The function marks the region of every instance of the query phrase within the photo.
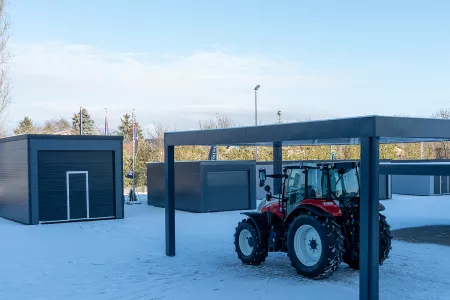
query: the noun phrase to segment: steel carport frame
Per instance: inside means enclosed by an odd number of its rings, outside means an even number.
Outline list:
[[[281,168],[282,152],[280,148],[284,145],[361,144],[361,159],[361,186],[360,191],[361,201],[360,212],[361,216],[360,241],[360,279],[359,298],[372,300],[379,299],[379,249],[378,245],[379,237],[378,203],[379,143],[389,143],[450,140],[450,120],[434,119],[378,116],[365,116],[359,117],[294,123],[207,130],[203,130],[172,132],[165,133],[164,141],[165,145],[165,187],[166,191],[165,208],[166,256],[175,256],[175,238],[174,147],[188,145],[223,145],[228,146],[259,145],[274,146],[274,171],[279,172]]]

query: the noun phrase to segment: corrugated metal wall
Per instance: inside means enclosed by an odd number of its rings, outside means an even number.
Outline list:
[[[200,162],[175,162],[175,205],[176,209],[195,212],[199,212],[202,210],[201,203],[201,185]],[[164,207],[165,195],[164,163],[147,163],[147,190],[148,204],[158,207]]]
[[[21,139],[19,140],[4,142],[0,142],[0,217],[26,224],[30,223],[29,197],[28,174],[28,139]]]
[[[175,162],[175,208],[181,210],[195,212],[224,211],[246,209],[252,209],[256,207],[255,188],[253,180],[255,173],[255,163],[232,161],[192,161],[188,162]],[[147,163],[147,172],[148,204],[158,207],[164,207],[165,203],[164,163]]]

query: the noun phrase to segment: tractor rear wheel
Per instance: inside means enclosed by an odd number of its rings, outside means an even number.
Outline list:
[[[319,219],[319,218],[310,214],[302,214],[295,218],[289,227],[287,238],[287,252],[293,266],[300,275],[315,279],[322,279],[331,276],[333,272],[338,269],[342,260],[344,249],[344,239],[339,226],[334,219],[330,218]]]
[[[258,265],[265,261],[268,254],[266,243],[260,240],[258,232],[251,219],[245,219],[240,222],[236,228],[235,235],[234,234],[235,240],[234,242],[235,246],[235,250],[237,254],[239,259],[244,263],[250,265]]]
[[[381,266],[388,257],[389,259],[389,255],[391,248],[391,243],[392,237],[390,231],[390,227],[386,220],[386,217],[380,214],[379,227],[379,263]],[[349,250],[344,255],[344,262],[348,264],[350,268],[357,270],[360,268],[359,263],[359,259],[351,259]]]

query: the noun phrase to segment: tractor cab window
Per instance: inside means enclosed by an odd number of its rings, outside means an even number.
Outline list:
[[[305,174],[303,169],[288,169],[288,178],[286,184],[286,197],[290,200],[288,200],[290,204],[293,204],[305,198]]]
[[[331,191],[335,197],[339,198],[346,197],[353,197],[358,196],[359,192],[358,174],[355,168],[341,168],[339,169],[334,169],[330,170],[330,181]]]
[[[308,193],[308,198],[329,198],[329,192],[327,176],[327,172],[326,170],[314,169],[309,169],[308,172],[308,181],[307,185]]]

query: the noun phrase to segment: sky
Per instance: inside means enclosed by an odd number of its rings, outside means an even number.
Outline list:
[[[116,129],[122,115],[135,109],[137,119],[144,128],[150,130],[155,123],[164,123],[173,130],[198,129],[198,121],[211,119],[218,113],[232,117],[237,125],[253,125],[255,121],[255,85],[261,86],[257,93],[258,123],[275,123],[280,109],[282,120],[290,122],[305,120],[370,115],[403,115],[428,117],[440,108],[450,108],[450,1],[384,1],[289,1],[221,0],[163,1],[141,0],[120,1],[90,0],[15,0],[8,3],[7,10],[11,23],[10,51],[15,55],[9,67],[13,86],[8,126],[10,133],[22,117],[29,116],[38,124],[48,119],[62,117],[69,119],[82,106],[86,108],[99,126],[103,126],[106,107],[110,126]]]

